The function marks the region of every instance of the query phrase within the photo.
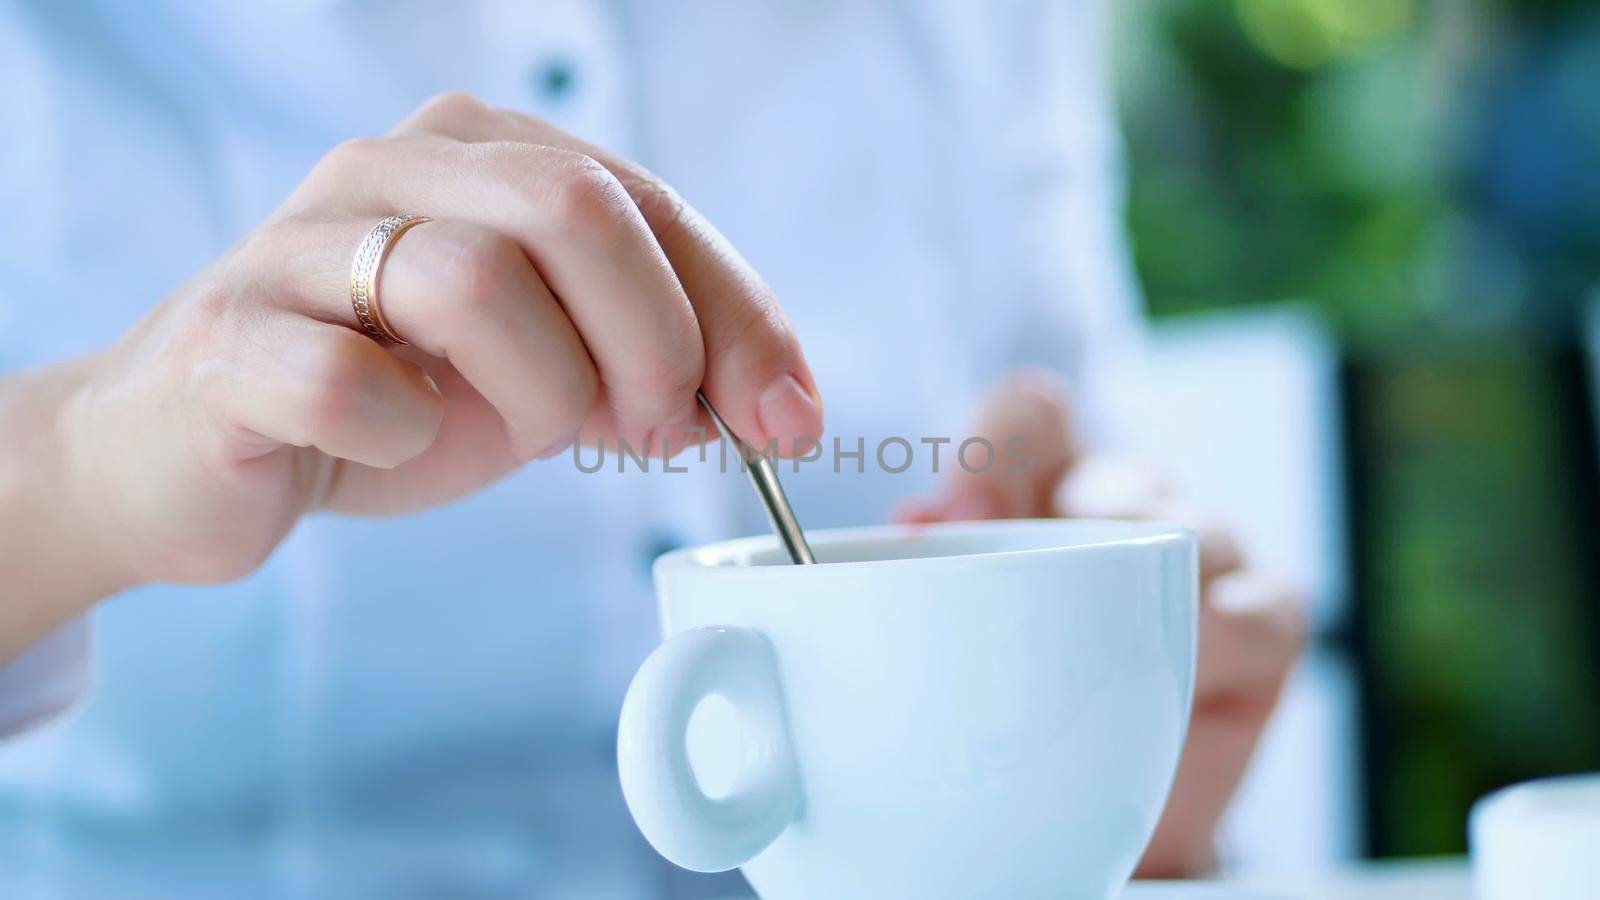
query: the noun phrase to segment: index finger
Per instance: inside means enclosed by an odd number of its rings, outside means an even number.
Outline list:
[[[524,141],[583,153],[607,168],[626,189],[675,271],[695,311],[706,348],[703,390],[735,431],[748,442],[776,445],[783,455],[793,455],[798,443],[820,437],[823,422],[821,396],[798,342],[770,289],[725,237],[666,184],[639,165],[565,133],[538,119],[485,105],[455,94],[430,103],[396,129],[397,134],[430,134],[467,142]]]

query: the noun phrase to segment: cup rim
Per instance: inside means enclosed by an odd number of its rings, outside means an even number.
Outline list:
[[[653,571],[658,576],[673,570],[755,576],[770,572],[790,577],[820,577],[825,574],[911,566],[959,565],[971,560],[990,558],[1023,558],[1048,555],[1092,553],[1110,548],[1157,545],[1195,539],[1193,528],[1160,520],[1076,519],[1017,519],[951,522],[926,525],[902,525],[892,524],[807,530],[807,541],[815,548],[844,543],[928,535],[942,537],[1048,530],[1066,532],[1112,529],[1115,535],[1089,539],[1065,540],[1059,544],[998,550],[983,550],[932,556],[829,562],[803,566],[748,563],[753,555],[765,552],[781,552],[776,535],[766,534],[735,538],[668,551],[655,559]]]

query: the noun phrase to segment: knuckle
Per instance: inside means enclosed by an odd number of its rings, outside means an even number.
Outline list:
[[[563,230],[592,233],[610,230],[626,215],[632,204],[620,182],[600,163],[582,154],[563,153],[563,158],[555,168],[548,190],[548,202],[555,219]]]
[[[716,319],[705,324],[713,355],[720,358],[738,348],[741,353],[756,352],[759,356],[771,355],[775,357],[784,352],[783,340],[789,332],[775,301],[767,291],[762,290],[750,297],[750,302],[735,305]],[[770,336],[777,342],[774,346],[765,346],[762,336]],[[756,362],[769,362],[763,358]]]
[[[222,273],[208,274],[195,283],[192,290],[188,291],[184,297],[186,333],[208,338],[220,328],[238,301],[237,292],[231,289]]]
[[[457,296],[450,298],[450,306],[474,314],[491,313],[513,293],[512,287],[524,279],[529,265],[520,247],[510,237],[489,229],[475,228],[461,228],[449,237],[447,276]]]
[[[757,302],[749,304],[733,312],[709,333],[714,342],[713,354],[716,359],[733,361],[741,370],[768,376],[794,369],[802,355],[796,339],[774,303]]]
[[[340,180],[355,172],[370,169],[388,151],[390,143],[386,138],[356,137],[342,141],[324,155],[313,170],[313,178]]]
[[[695,214],[677,191],[669,185],[654,178],[645,178],[637,181],[632,192],[633,202],[660,243],[666,244],[688,229],[688,224]]]
[[[393,143],[389,139],[372,137],[358,137],[344,140],[323,155],[285,205],[291,208],[313,208],[328,198],[338,196],[356,179],[365,174],[392,164]]]
[[[482,114],[488,107],[474,96],[464,91],[454,90],[438,93],[422,104],[412,118],[422,122],[444,121],[458,121],[463,118]]]

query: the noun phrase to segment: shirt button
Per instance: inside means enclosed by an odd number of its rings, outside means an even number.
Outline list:
[[[574,66],[569,59],[553,57],[535,66],[530,73],[530,79],[532,90],[547,103],[555,103],[563,101],[569,97],[575,88],[576,75]]]

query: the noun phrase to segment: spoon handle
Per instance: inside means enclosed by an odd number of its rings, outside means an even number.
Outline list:
[[[724,441],[735,447],[753,486],[754,486],[773,529],[795,564],[815,564],[815,559],[779,481],[774,459],[764,453],[758,453],[733,433],[702,392],[697,392],[698,400],[709,414]]]

